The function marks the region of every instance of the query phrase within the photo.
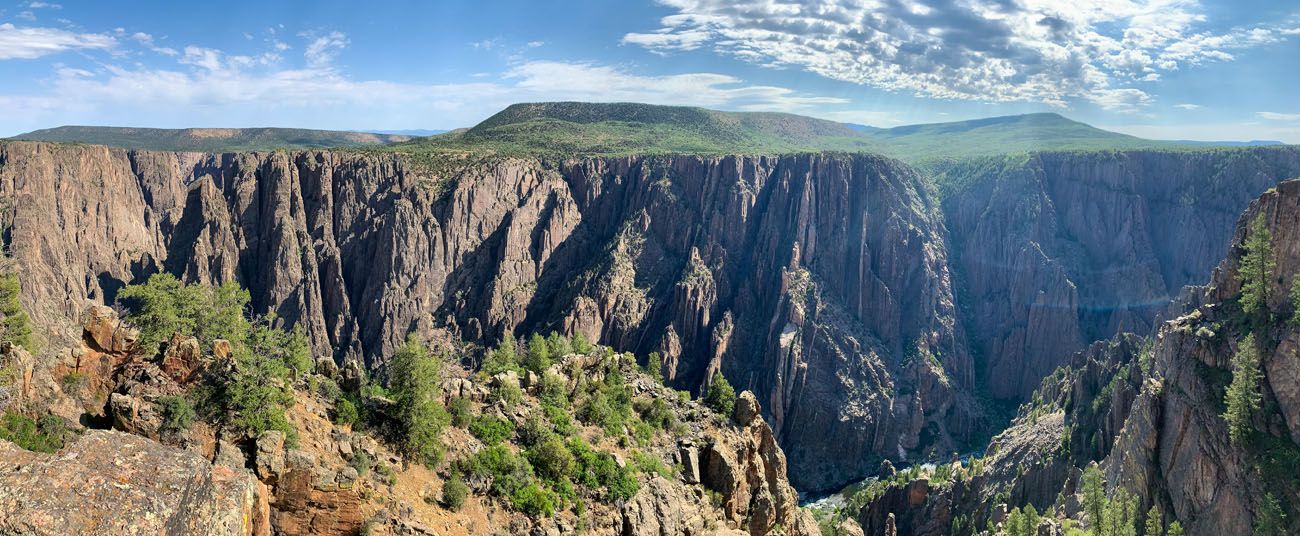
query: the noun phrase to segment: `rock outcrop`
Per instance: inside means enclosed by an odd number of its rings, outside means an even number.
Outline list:
[[[96,534],[186,534],[220,536],[253,535],[268,513],[257,506],[256,481],[249,473],[213,465],[200,456],[122,432],[90,430],[55,455],[29,452],[5,441],[0,441],[0,533],[30,535]]]

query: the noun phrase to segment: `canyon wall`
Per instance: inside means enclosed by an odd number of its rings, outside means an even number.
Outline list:
[[[1275,500],[1288,520],[1300,514],[1300,481],[1293,470],[1300,454],[1300,316],[1289,293],[1300,277],[1300,180],[1290,180],[1269,189],[1240,215],[1225,257],[1212,272],[1207,285],[1188,289],[1169,317],[1148,340],[1127,334],[1094,343],[1071,358],[1069,364],[1044,380],[1012,424],[988,445],[983,463],[953,471],[961,476],[936,484],[923,479],[890,486],[854,514],[868,533],[882,529],[885,515],[894,514],[901,535],[970,534],[972,528],[1003,522],[1008,508],[1033,504],[1036,509],[1095,524],[1083,510],[1082,469],[1096,462],[1104,475],[1108,498],[1122,488],[1137,497],[1139,513],[1156,506],[1167,524],[1177,519],[1190,535],[1249,534],[1256,528],[1267,496]],[[1241,266],[1251,222],[1260,214],[1271,235],[1276,267],[1266,280],[1268,314],[1249,318],[1239,303],[1242,285]],[[1247,344],[1252,333],[1259,356],[1259,404],[1244,420],[1246,432],[1237,440],[1230,439],[1224,399],[1234,374],[1234,357]],[[910,501],[898,499],[907,490],[920,488]]]
[[[235,279],[251,291],[253,309],[306,329],[319,360],[363,361],[373,370],[407,334],[446,326],[467,340],[490,342],[505,334],[552,329],[575,332],[637,354],[660,351],[671,384],[698,391],[720,370],[738,387],[757,392],[791,461],[793,481],[803,489],[828,489],[868,472],[877,459],[951,450],[978,426],[979,411],[971,398],[973,368],[953,300],[942,218],[920,175],[896,162],[872,156],[649,157],[563,161],[454,159],[418,167],[400,156],[331,152],[204,154],[148,152],[37,143],[0,144],[0,197],[12,200],[5,237],[24,284],[24,303],[53,340],[79,337],[75,320],[87,300],[111,303],[120,288],[161,270],[211,284]]]
[[[552,330],[575,333],[642,355],[658,350],[672,386],[699,391],[720,371],[736,386],[756,392],[790,460],[794,485],[805,490],[831,489],[873,471],[881,458],[912,459],[960,450],[989,425],[973,395],[977,381],[999,398],[1020,398],[1089,341],[1123,331],[1145,333],[1179,287],[1201,281],[1227,248],[1236,216],[1254,196],[1286,176],[1300,175],[1300,150],[1290,148],[1174,152],[1056,153],[966,161],[933,169],[937,193],[921,175],[896,161],[867,155],[600,158],[558,161],[442,156],[426,162],[392,154],[324,151],[212,154],[131,151],[88,146],[12,142],[0,144],[0,198],[8,200],[3,237],[24,283],[23,302],[52,343],[77,340],[85,300],[112,303],[118,289],[160,271],[211,284],[235,279],[251,291],[253,309],[306,329],[318,359],[338,363],[356,361],[382,373],[383,358],[409,333],[447,328],[466,340],[492,343],[503,335]]]
[[[1150,333],[1156,318],[1183,286],[1205,284],[1214,264],[1226,254],[1236,219],[1254,198],[1281,180],[1300,176],[1300,147],[1263,147],[1247,149],[1216,150],[1047,153],[968,160],[933,167],[935,181],[940,187],[947,227],[951,230],[958,299],[964,311],[980,376],[995,397],[1024,400],[1046,375],[1091,341],[1105,339],[1121,332]]]

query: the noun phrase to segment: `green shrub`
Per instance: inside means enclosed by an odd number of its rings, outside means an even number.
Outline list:
[[[375,469],[376,473],[382,476],[384,483],[390,486],[396,485],[396,471],[393,467],[381,462],[377,462],[375,465]]]
[[[723,416],[730,417],[733,411],[736,398],[735,392],[733,388],[722,374],[719,372],[714,374],[712,381],[707,390],[704,402],[709,407]]]
[[[524,447],[530,447],[538,444],[555,435],[550,424],[540,418],[534,413],[527,418],[523,426],[517,429],[517,433],[519,441]]]
[[[578,416],[584,423],[602,426],[611,421],[614,415],[613,409],[603,391],[598,391],[587,397],[578,412]]]
[[[364,476],[370,472],[375,466],[375,460],[364,451],[357,451],[349,463],[352,468],[356,470],[359,476]]]
[[[1300,275],[1296,275],[1293,279],[1292,285],[1290,291],[1290,299],[1292,307],[1292,318],[1291,316],[1290,324],[1295,327],[1300,327]]]
[[[487,376],[493,376],[502,372],[511,371],[522,372],[516,352],[515,344],[512,337],[506,336],[497,347],[490,352],[485,358],[480,368],[480,372]]]
[[[570,404],[567,389],[566,380],[561,376],[551,372],[546,372],[542,376],[539,392],[539,397],[542,404],[546,406],[552,406],[562,408],[568,408]]]
[[[560,408],[551,406],[544,406],[543,410],[555,433],[564,436],[569,436],[577,431],[573,424],[569,414],[564,410]]]
[[[671,429],[676,423],[676,417],[666,402],[662,399],[656,398],[650,402],[645,410],[641,414],[641,418],[648,424],[658,430]]]
[[[85,373],[73,371],[64,375],[61,382],[63,391],[71,396],[75,396],[79,395],[87,380]]]
[[[532,469],[527,460],[513,453],[504,445],[493,445],[481,450],[459,464],[460,471],[491,482],[490,490],[499,496],[508,497],[532,479]]]
[[[165,396],[158,399],[163,419],[161,431],[166,434],[177,434],[188,430],[191,426],[196,415],[193,407],[187,399],[179,396]]]
[[[574,353],[573,346],[570,339],[561,335],[553,330],[546,339],[547,345],[551,359],[561,359],[570,354]]]
[[[512,505],[516,510],[520,511],[533,518],[554,516],[556,506],[556,498],[552,492],[541,487],[536,483],[531,482],[515,490],[510,496]]]
[[[634,451],[631,456],[631,466],[638,472],[645,474],[656,474],[666,479],[672,479],[676,476],[673,471],[662,462],[659,458],[640,451]]]
[[[570,439],[567,445],[575,460],[575,480],[590,488],[604,487],[608,496],[614,499],[630,499],[640,487],[630,468],[620,468],[611,454],[596,451],[581,438],[576,437]]]
[[[1290,533],[1286,521],[1286,516],[1279,502],[1272,493],[1266,493],[1259,505],[1254,524],[1253,536],[1282,536]],[[1292,525],[1291,529],[1296,528]]]
[[[0,438],[14,443],[24,449],[37,452],[52,453],[63,447],[64,437],[67,433],[66,426],[61,418],[51,414],[43,415],[39,422],[27,416],[14,412],[6,412],[0,420]]]
[[[464,429],[468,427],[473,418],[471,410],[471,402],[467,399],[463,397],[453,397],[449,403],[448,408],[451,418],[451,425]]]
[[[573,454],[569,451],[563,441],[557,437],[551,436],[535,444],[526,451],[526,455],[539,477],[551,482],[556,482],[569,476],[573,470],[575,463]]]
[[[462,476],[459,472],[453,471],[444,484],[442,490],[442,502],[449,510],[458,511],[462,508],[469,494],[469,490]]]
[[[575,353],[585,355],[591,353],[594,348],[590,341],[580,331],[576,331],[572,339],[572,348]]]
[[[140,331],[138,346],[145,355],[157,354],[160,344],[170,339],[173,334],[192,335],[199,339],[204,348],[210,348],[214,339],[226,339],[234,342],[243,340],[251,328],[244,314],[250,298],[248,292],[231,281],[218,287],[196,284],[187,285],[168,273],[153,274],[144,284],[126,286],[118,292],[117,299],[127,305],[130,311],[128,318]]]
[[[523,364],[525,368],[539,374],[549,368],[551,361],[551,348],[546,339],[539,334],[534,333],[530,338],[527,347],[527,352]]]
[[[496,445],[501,443],[514,435],[514,426],[512,422],[506,419],[488,415],[481,415],[473,420],[469,426],[470,433],[488,445]]]
[[[490,399],[494,402],[502,402],[507,408],[511,408],[523,401],[523,393],[518,385],[510,382],[504,382],[493,385],[490,392]]]
[[[334,417],[333,422],[340,425],[349,425],[355,428],[361,421],[361,416],[357,405],[350,397],[344,396],[336,400],[334,411]]]

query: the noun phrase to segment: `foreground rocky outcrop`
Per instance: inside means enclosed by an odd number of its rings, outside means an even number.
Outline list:
[[[266,506],[257,503],[255,478],[239,470],[214,465],[196,454],[168,447],[138,436],[113,431],[90,430],[54,455],[28,452],[7,441],[0,441],[0,533],[26,535],[102,534],[186,534],[218,536],[262,534],[256,529],[268,527]]]
[[[448,454],[423,466],[399,456],[385,412],[394,402],[381,395],[352,392],[346,400],[333,378],[311,374],[299,380],[287,417],[290,433],[272,430],[251,438],[200,418],[177,420],[168,405],[179,399],[201,400],[229,363],[229,341],[215,340],[208,355],[195,338],[177,334],[152,357],[135,350],[136,335],[111,310],[92,304],[85,315],[81,345],[39,358],[13,345],[0,352],[0,368],[23,371],[19,376],[0,378],[0,387],[20,395],[3,408],[7,417],[20,413],[42,414],[70,428],[59,451],[41,455],[0,439],[0,532],[18,534],[189,534],[242,535],[471,534],[494,531],[567,534],[579,527],[586,533],[636,536],[670,534],[817,534],[817,522],[798,505],[798,496],[787,478],[787,461],[752,392],[741,392],[732,415],[720,415],[642,373],[631,356],[603,348],[560,357],[544,373],[554,386],[543,404],[543,383],[534,372],[505,372],[489,378],[448,362],[441,388],[444,404],[462,403],[463,420],[508,424],[504,445],[521,457],[528,447],[523,438],[540,423],[563,422],[564,445],[587,445],[629,474],[636,492],[617,500],[586,483],[575,493],[574,483],[563,477],[573,497],[550,514],[522,513],[510,497],[497,494],[490,481],[473,481],[464,505],[448,506],[443,490],[475,456],[504,441],[481,439],[466,422],[444,428],[440,439]],[[52,371],[69,371],[69,356],[90,356],[110,332],[123,340],[102,379],[87,368],[84,388],[107,389],[108,396],[89,396],[75,402],[64,391],[70,383],[51,380]],[[590,386],[613,374],[635,412],[626,426],[583,425],[577,405],[588,403]],[[336,425],[341,406],[354,403],[364,407],[371,421]],[[496,397],[497,389],[517,389],[521,398],[511,403]],[[42,413],[63,405],[72,407],[72,418]],[[456,343],[442,340],[439,351],[460,353]],[[112,431],[77,426],[77,421],[112,427]],[[644,425],[653,407],[658,429]]]
[[[112,303],[118,289],[162,269],[199,283],[237,280],[251,291],[253,308],[305,328],[318,357],[376,366],[411,329],[423,334],[441,326],[468,340],[494,341],[503,334],[537,330],[581,331],[589,337],[638,354],[660,351],[671,384],[698,391],[716,371],[758,394],[803,488],[828,488],[869,471],[876,457],[954,448],[981,424],[971,396],[972,365],[952,294],[942,219],[920,176],[896,162],[871,156],[796,155],[777,157],[635,157],[558,162],[450,157],[424,168],[396,155],[315,152],[202,155],[14,142],[0,145],[0,196],[22,200],[9,215],[13,250],[33,319],[59,340],[75,340],[83,299]]]
[[[1069,520],[1096,523],[1083,513],[1081,470],[1096,463],[1105,478],[1108,497],[1123,490],[1136,496],[1138,513],[1156,507],[1166,524],[1176,519],[1190,535],[1250,534],[1260,521],[1267,496],[1276,502],[1289,520],[1300,514],[1300,480],[1295,479],[1294,464],[1300,460],[1300,400],[1296,387],[1300,372],[1300,325],[1290,292],[1300,274],[1300,181],[1292,180],[1268,190],[1241,214],[1228,256],[1216,267],[1208,285],[1187,290],[1177,313],[1149,339],[1126,335],[1095,344],[1074,356],[1070,364],[1045,380],[1011,426],[990,443],[984,459],[949,472],[958,476],[903,501],[895,499],[919,480],[881,485],[855,514],[870,534],[886,513],[898,516],[900,534],[978,533],[975,527],[996,526],[1005,519],[1007,508],[1033,504],[1040,513],[1054,507],[1057,526]],[[1248,332],[1260,341],[1260,408],[1251,413],[1243,439],[1231,441],[1224,415],[1225,392],[1233,377],[1233,356],[1243,348]],[[1247,318],[1239,303],[1243,277],[1240,270],[1251,222],[1261,215],[1270,234],[1277,267],[1267,279],[1267,317]]]

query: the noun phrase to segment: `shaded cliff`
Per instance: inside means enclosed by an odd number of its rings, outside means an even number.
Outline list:
[[[957,161],[931,167],[941,193],[946,223],[951,232],[958,293],[979,365],[978,373],[996,397],[1024,400],[1045,376],[1088,343],[1125,331],[1145,334],[1151,332],[1155,318],[1185,285],[1203,284],[1215,263],[1226,253],[1236,219],[1250,201],[1280,180],[1300,176],[1300,149],[1293,147],[1216,150],[1041,153]]]
[[[224,154],[161,153],[33,143],[0,145],[0,195],[14,200],[7,238],[24,283],[24,298],[35,321],[66,341],[75,338],[82,299],[112,301],[118,288],[161,269],[201,283],[236,279],[250,290],[255,312],[275,312],[284,323],[305,327],[317,357],[376,366],[408,332],[445,327],[467,340],[490,342],[507,333],[551,330],[576,331],[625,351],[663,353],[667,378],[677,387],[699,389],[716,370],[759,395],[792,464],[792,480],[803,489],[827,489],[866,473],[878,457],[951,450],[977,427],[978,412],[969,395],[974,373],[951,290],[942,217],[919,175],[894,161],[870,156],[696,157],[616,158],[552,162],[523,159],[446,158],[417,166],[400,156],[321,152]]]
[[[869,530],[878,530],[887,512],[899,518],[900,534],[969,534],[1006,520],[1007,509],[1032,504],[1040,512],[1054,506],[1054,525],[1097,523],[1083,510],[1081,471],[1095,462],[1104,476],[1107,496],[1114,497],[1121,489],[1136,496],[1138,513],[1157,507],[1166,525],[1177,519],[1190,535],[1248,534],[1257,528],[1271,498],[1288,520],[1300,515],[1300,481],[1294,471],[1300,452],[1300,314],[1290,294],[1300,276],[1300,181],[1292,180],[1269,189],[1241,214],[1226,257],[1214,270],[1207,286],[1189,288],[1166,322],[1148,339],[1127,335],[1092,345],[1043,382],[1011,426],[991,442],[983,459],[942,474],[957,475],[933,486],[937,473],[929,472],[907,482],[883,484],[850,513]],[[1251,222],[1261,215],[1270,236],[1277,267],[1265,277],[1267,313],[1253,317],[1242,312],[1242,264]],[[1259,405],[1243,421],[1244,431],[1236,441],[1230,438],[1224,397],[1235,376],[1233,358],[1252,341],[1256,341]],[[908,500],[899,499],[904,490],[918,487],[917,481],[926,480],[925,489]]]

